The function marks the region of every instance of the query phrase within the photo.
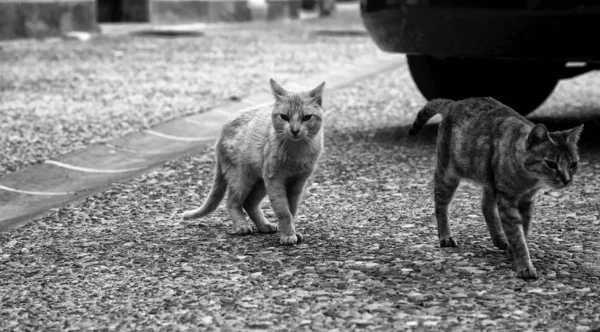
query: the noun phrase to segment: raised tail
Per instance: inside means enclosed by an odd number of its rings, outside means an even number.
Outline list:
[[[205,216],[209,214],[214,211],[222,200],[226,192],[227,187],[227,183],[223,174],[219,161],[217,159],[217,164],[214,178],[210,193],[205,201],[202,206],[198,208],[193,210],[185,211],[182,216],[182,220],[188,220]]]
[[[448,99],[434,99],[429,102],[420,110],[414,123],[412,127],[409,131],[409,135],[412,136],[416,134],[428,121],[429,119],[438,114],[442,114],[442,117],[447,109],[447,105],[453,102],[452,100]]]

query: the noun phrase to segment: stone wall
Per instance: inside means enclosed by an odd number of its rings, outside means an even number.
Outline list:
[[[30,0],[12,1],[0,0],[0,39],[29,38],[42,38],[52,36],[58,36],[71,31],[87,31],[91,32],[100,31],[96,19],[96,4],[94,0],[64,0],[42,1]]]
[[[188,0],[150,0],[150,22],[160,24],[179,23],[202,22],[215,22],[248,21],[252,19],[252,15],[247,0],[222,0],[218,1]]]
[[[302,4],[302,0],[0,0],[0,39],[29,38],[42,38],[52,36],[59,36],[72,31],[99,32],[98,22],[149,22],[153,24],[175,24],[201,22],[231,22],[249,21],[253,19],[265,19],[270,20],[298,18]],[[321,15],[330,13],[335,7],[335,0],[313,0]],[[262,3],[260,11],[265,14],[253,13],[255,3]]]

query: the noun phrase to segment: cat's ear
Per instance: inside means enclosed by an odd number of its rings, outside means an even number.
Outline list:
[[[578,142],[584,126],[583,124],[581,125],[576,127],[572,129],[567,131],[567,142],[571,144],[576,145]]]
[[[543,124],[536,124],[532,129],[528,136],[527,143],[527,148],[529,149],[534,146],[540,143],[550,140],[549,134],[547,129],[545,125]]]
[[[323,90],[325,85],[325,81],[318,86],[309,92],[309,96],[314,102],[320,106],[322,106],[322,98]]]
[[[281,100],[282,98],[288,94],[288,92],[278,83],[275,80],[271,79],[270,80],[270,84],[274,95],[277,100]]]

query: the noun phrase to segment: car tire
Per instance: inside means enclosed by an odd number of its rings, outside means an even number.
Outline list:
[[[425,55],[407,55],[407,62],[412,77],[417,87],[426,99],[445,98],[456,100],[472,97],[490,96],[509,106],[519,113],[525,115],[532,112],[547,99],[554,89],[559,79],[561,71],[564,67],[564,63],[518,60],[462,59],[441,59]]]

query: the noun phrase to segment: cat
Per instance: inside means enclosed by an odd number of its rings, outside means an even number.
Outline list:
[[[280,245],[292,245],[304,240],[303,234],[296,232],[294,219],[299,207],[307,180],[315,170],[318,160],[323,149],[323,119],[322,98],[325,82],[308,92],[294,93],[288,91],[271,78],[270,83],[275,100],[272,109],[264,108],[252,109],[242,112],[224,125],[216,146],[217,157],[215,174],[211,190],[204,204],[197,209],[184,212],[182,218],[186,220],[205,216],[214,211],[228,190],[226,206],[233,223],[235,233],[240,235],[253,234],[254,230],[251,223],[247,221],[242,211],[244,209],[260,233],[273,233],[280,230]],[[259,206],[266,194],[268,196],[279,223],[275,224],[266,220]]]
[[[509,107],[490,97],[480,97],[455,101],[444,99],[436,99],[428,102],[418,115],[408,135],[415,135],[435,114],[441,114],[443,118],[438,130],[437,143],[437,163],[434,175],[434,195],[438,234],[441,247],[454,247],[458,245],[451,231],[448,216],[448,208],[461,179],[468,179],[483,186],[482,212],[494,245],[503,250],[508,249],[513,258],[513,265],[518,277],[525,279],[537,279],[537,272],[531,262],[527,242],[536,194],[545,185],[559,190],[570,185],[577,170],[579,159],[577,145],[583,125],[565,131],[549,132],[543,124],[534,124]]]

